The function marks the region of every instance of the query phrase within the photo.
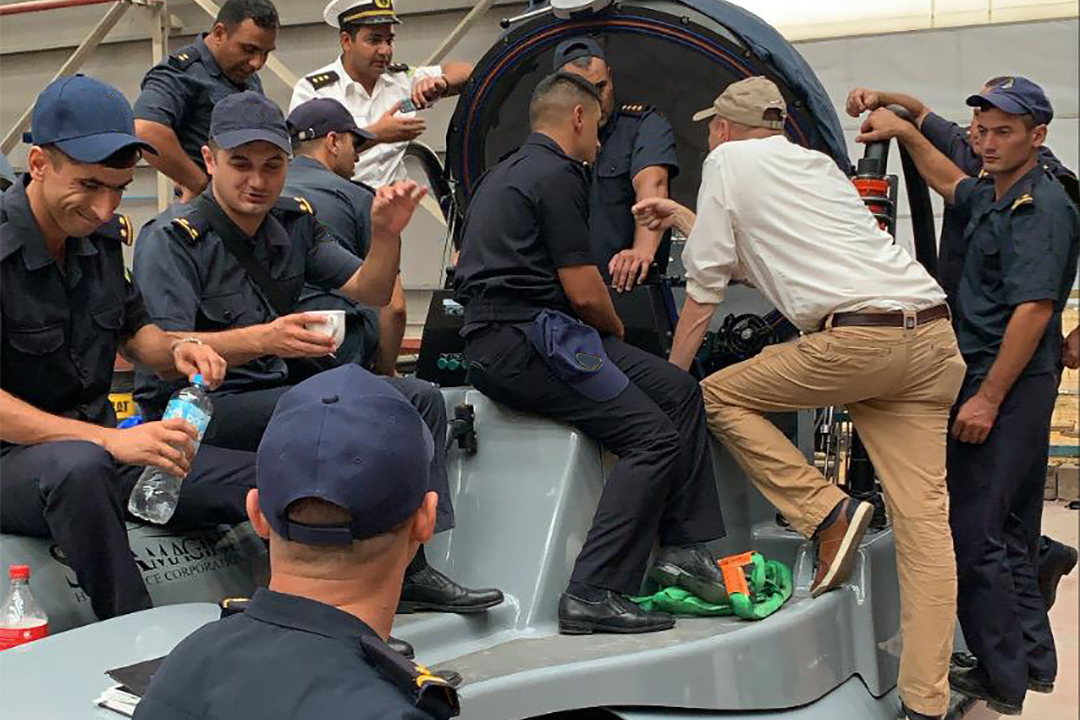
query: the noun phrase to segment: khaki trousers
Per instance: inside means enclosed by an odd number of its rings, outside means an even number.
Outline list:
[[[941,319],[914,328],[841,327],[810,334],[792,342],[771,346],[755,357],[711,375],[701,383],[710,429],[727,447],[753,482],[802,535],[809,537],[846,494],[828,481],[763,413],[845,405],[879,474],[896,541],[904,645],[898,683],[902,699],[910,709],[929,715],[945,714],[949,700],[948,672],[956,615],[956,566],[950,530],[945,471],[947,425],[951,407],[961,387],[966,370],[949,320]]]

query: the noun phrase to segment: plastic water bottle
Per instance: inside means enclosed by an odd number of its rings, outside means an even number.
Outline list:
[[[12,589],[0,609],[0,652],[48,636],[48,617],[34,597],[29,586],[30,569],[28,565],[13,565],[8,569]]]
[[[147,466],[133,488],[129,499],[128,511],[138,518],[157,524],[164,524],[172,517],[178,503],[182,479],[153,466]],[[162,419],[182,418],[197,430],[197,439],[194,444],[196,451],[212,416],[212,403],[205,389],[205,384],[201,375],[194,376],[193,384],[176,392],[169,401]]]

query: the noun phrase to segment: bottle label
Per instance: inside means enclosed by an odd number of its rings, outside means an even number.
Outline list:
[[[30,627],[14,628],[0,628],[0,651],[6,650],[17,646],[43,638],[48,636],[48,623],[41,623]]]
[[[174,418],[182,418],[196,429],[198,437],[201,439],[210,421],[210,415],[204,412],[192,402],[174,398],[168,403],[162,419],[166,420]]]

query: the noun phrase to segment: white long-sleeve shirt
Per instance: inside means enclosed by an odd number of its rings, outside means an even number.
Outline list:
[[[719,304],[732,277],[748,279],[801,331],[814,331],[830,313],[866,310],[922,310],[944,302],[946,295],[926,270],[880,228],[851,182],[827,155],[798,146],[780,135],[768,138],[726,142],[711,152],[704,163],[695,223],[683,252],[688,295],[701,304]]]
[[[348,75],[339,56],[334,62],[299,80],[293,91],[289,107],[289,113],[303,102],[318,97],[328,97],[338,100],[351,112],[358,127],[364,128],[373,124],[397,103],[410,98],[415,82],[428,77],[441,77],[441,66],[430,66],[411,68],[406,72],[385,72],[379,76],[371,94]],[[408,178],[403,158],[409,142],[379,143],[361,154],[355,167],[353,179],[377,187]],[[329,74],[335,79],[316,89],[310,79]],[[401,113],[401,117],[414,117],[416,113]]]

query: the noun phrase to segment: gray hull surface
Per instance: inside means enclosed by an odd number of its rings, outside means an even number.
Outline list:
[[[610,457],[572,428],[499,408],[473,389],[444,390],[449,408],[466,401],[475,407],[479,452],[473,457],[451,450],[451,485],[457,513],[457,528],[434,538],[427,551],[432,563],[465,584],[500,586],[508,601],[487,613],[470,616],[427,614],[398,616],[394,634],[415,644],[420,663],[457,669],[467,681],[461,692],[463,716],[474,720],[509,720],[580,708],[613,707],[625,718],[670,717],[648,714],[648,708],[693,710],[689,717],[743,717],[747,711],[771,711],[753,718],[890,718],[896,715],[894,692],[899,652],[899,611],[893,540],[889,530],[866,536],[851,584],[815,600],[807,594],[813,566],[808,543],[773,522],[774,510],[755,492],[729,457],[715,446],[714,462],[729,535],[715,547],[719,555],[757,549],[767,557],[793,565],[797,593],[779,613],[756,624],[726,618],[681,620],[673,631],[639,636],[559,636],[555,626],[557,602],[591,521]],[[215,616],[206,605],[176,605],[95,624],[0,655],[0,714],[16,717],[96,717],[92,699],[108,684],[105,669],[166,653],[181,637]],[[34,585],[40,596],[54,593],[36,580],[50,571],[47,541],[4,538],[4,564],[24,561],[15,550],[39,543]],[[235,568],[237,583],[246,583],[265,570],[265,558],[257,554]],[[201,586],[202,598],[184,597],[182,602],[219,600],[219,579]],[[33,699],[34,714],[25,715],[22,698]],[[41,597],[52,608],[58,597]]]

